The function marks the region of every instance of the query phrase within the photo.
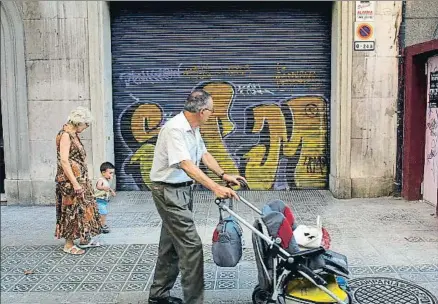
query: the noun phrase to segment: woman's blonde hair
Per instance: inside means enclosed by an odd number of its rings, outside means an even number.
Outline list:
[[[78,126],[80,124],[89,124],[91,123],[93,119],[91,113],[87,108],[80,106],[73,110],[72,110],[68,117],[68,122],[73,125]]]

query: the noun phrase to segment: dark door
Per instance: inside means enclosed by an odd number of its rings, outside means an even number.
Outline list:
[[[173,3],[171,7],[150,3],[112,2],[112,49],[115,150],[118,189],[123,190],[139,190],[150,184],[149,175],[155,143],[161,125],[168,119],[181,111],[187,94],[195,87],[204,88],[213,95],[215,112],[209,122],[200,129],[207,147],[227,173],[244,175],[253,190],[324,189],[328,186],[329,153],[328,136],[330,87],[331,29],[331,3],[308,3],[288,2],[263,4],[239,3]]]

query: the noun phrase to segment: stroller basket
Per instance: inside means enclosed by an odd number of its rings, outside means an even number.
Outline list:
[[[349,277],[347,258],[343,255],[321,247],[297,252],[290,252],[282,247],[282,238],[274,238],[270,236],[262,219],[258,217],[253,226],[230,208],[225,200],[217,198],[215,202],[221,210],[225,210],[241,223],[253,232],[253,244],[257,266],[259,283],[253,292],[253,303],[275,303],[278,299],[282,299],[281,303],[334,303],[345,304],[350,303],[348,293],[338,286],[336,277]],[[310,297],[294,298],[294,290],[301,290],[310,286],[319,294],[317,300]],[[262,211],[239,195],[239,200],[261,216],[263,216]],[[325,300],[320,302],[320,298]],[[303,284],[307,284],[305,288]]]

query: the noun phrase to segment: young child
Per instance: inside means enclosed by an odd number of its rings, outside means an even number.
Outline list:
[[[100,216],[100,219],[102,227],[102,233],[109,233],[109,229],[106,223],[106,217],[108,213],[107,207],[109,200],[110,193],[112,196],[116,196],[115,192],[110,186],[110,182],[113,178],[115,170],[114,165],[109,162],[105,162],[101,164],[100,169],[102,176],[98,179],[96,183],[96,187],[94,195],[98,208]]]

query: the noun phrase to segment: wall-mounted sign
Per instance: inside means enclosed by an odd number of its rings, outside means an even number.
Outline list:
[[[438,71],[435,71],[430,73],[429,86],[429,107],[432,108],[438,108]]]
[[[375,9],[375,1],[356,1],[356,21],[374,21]]]
[[[354,45],[354,50],[357,51],[371,51],[375,49],[374,25],[374,23],[372,22],[355,22]]]

